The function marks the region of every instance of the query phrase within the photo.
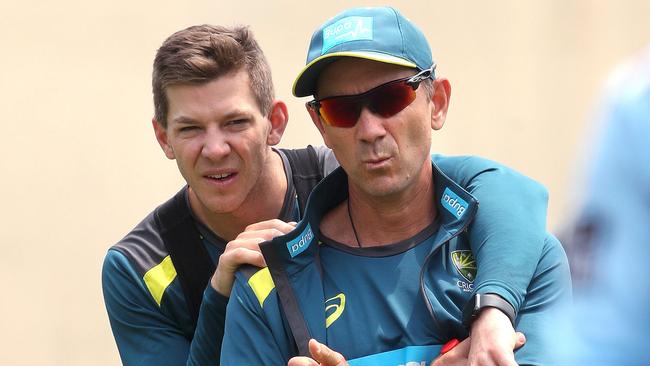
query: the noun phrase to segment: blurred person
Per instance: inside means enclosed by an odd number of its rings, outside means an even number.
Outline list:
[[[595,126],[597,133],[587,171],[584,201],[568,245],[572,267],[576,268],[574,309],[557,324],[565,324],[549,336],[557,341],[562,357],[558,365],[650,365],[646,334],[650,327],[650,316],[646,309],[650,303],[650,279],[646,266],[650,256],[650,132],[650,47],[615,70],[608,81]]]
[[[265,266],[257,243],[289,231],[301,216],[309,193],[315,184],[338,164],[328,148],[275,149],[286,127],[288,115],[284,102],[274,99],[271,72],[262,52],[248,27],[191,26],[170,36],[159,49],[154,62],[153,85],[155,116],[152,122],[156,138],[167,158],[176,160],[180,172],[187,183],[177,194],[150,214],[106,254],[102,277],[104,297],[113,333],[124,364],[176,365],[181,364],[218,364],[226,309],[235,270],[242,263]],[[485,213],[477,218],[499,222],[499,229],[488,234],[473,230],[482,246],[504,241],[534,251],[535,232],[544,229],[547,199],[545,190],[536,183],[503,167],[473,179],[471,169],[462,170],[464,159],[459,159],[459,164],[444,172],[450,176],[493,188],[484,196],[480,188],[474,193],[482,200]],[[498,339],[499,329],[494,330],[500,316],[485,310],[473,328],[487,339]],[[519,275],[523,288],[534,268],[505,259],[497,266],[508,266]],[[520,198],[521,204],[506,207],[499,203],[504,196]],[[479,277],[492,272],[488,264],[482,266]],[[510,294],[515,304],[522,296],[521,291]],[[507,181],[509,190],[495,191]],[[465,280],[467,291],[473,286],[471,280]],[[538,230],[523,230],[524,223]]]
[[[455,339],[466,339],[458,346],[434,361],[439,365],[546,365],[550,358],[542,330],[551,324],[553,311],[567,301],[571,292],[570,274],[562,246],[538,221],[520,220],[531,201],[510,195],[512,188],[500,164],[473,157],[430,156],[432,131],[441,129],[445,121],[450,97],[450,81],[435,76],[435,67],[427,40],[418,28],[393,8],[353,8],[335,16],[316,30],[311,39],[306,66],[294,82],[294,96],[315,96],[306,109],[327,146],[332,149],[342,167],[327,176],[312,192],[304,218],[292,232],[261,244],[268,269],[241,268],[237,274],[227,311],[222,363],[229,365],[283,364],[296,365],[368,365],[429,364],[441,352],[441,345]],[[518,238],[501,236],[503,224],[511,228],[513,216],[518,229],[529,236],[518,246]],[[514,329],[526,334],[526,344],[513,355],[513,350],[524,342]],[[510,214],[508,219],[494,210],[498,206]],[[493,185],[482,184],[489,176]],[[497,235],[500,239],[488,244]]]

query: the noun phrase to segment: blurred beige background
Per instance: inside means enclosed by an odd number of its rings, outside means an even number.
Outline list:
[[[273,68],[278,97],[288,101],[291,119],[282,146],[293,147],[321,143],[302,106],[304,102],[290,96],[290,85],[304,62],[308,40],[315,27],[351,3],[347,2],[233,1],[38,1],[0,3],[0,130],[4,139],[0,146],[0,187],[3,195],[0,219],[0,328],[0,365],[116,365],[119,360],[103,305],[99,272],[105,251],[157,205],[178,190],[183,183],[174,163],[165,159],[155,141],[150,124],[152,109],[150,85],[151,65],[156,49],[170,33],[196,23],[251,24]],[[434,136],[434,151],[449,154],[477,154],[499,160],[543,182],[550,190],[549,228],[556,231],[571,212],[579,192],[571,182],[580,174],[579,154],[589,133],[590,114],[606,75],[615,64],[650,41],[649,1],[568,1],[564,0],[514,1],[393,1],[394,5],[419,25],[429,37],[440,74],[452,80],[452,105],[445,128]],[[372,5],[370,1],[359,1],[354,5]]]

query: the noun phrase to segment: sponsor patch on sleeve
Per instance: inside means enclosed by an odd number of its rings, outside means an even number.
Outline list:
[[[311,228],[309,224],[308,224],[301,234],[297,237],[291,241],[287,242],[287,247],[290,254],[292,258],[298,255],[308,248],[314,236]]]
[[[461,198],[452,191],[446,186],[442,196],[441,201],[442,206],[459,219],[460,219],[468,207],[468,203]]]

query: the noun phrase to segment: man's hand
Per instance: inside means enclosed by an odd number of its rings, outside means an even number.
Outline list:
[[[248,227],[233,240],[227,244],[224,252],[220,257],[219,262],[214,274],[211,279],[211,285],[216,291],[225,296],[229,296],[231,291],[234,280],[234,275],[238,267],[243,264],[250,264],[259,267],[267,266],[259,247],[259,243],[270,240],[277,236],[283,235],[288,233],[295,228],[296,222],[287,223],[277,219],[273,219],[249,225]]]
[[[521,333],[516,333],[509,319],[504,313],[497,309],[493,308],[486,308],[481,312],[476,320],[472,323],[468,361],[468,366],[517,366],[514,356],[514,350],[522,346],[525,342],[525,336]]]
[[[468,358],[470,354],[471,338],[467,338],[445,354],[439,356],[432,362],[431,366],[466,366],[471,364]],[[520,332],[515,332],[513,340],[513,348],[516,349],[520,348],[525,342],[525,336]],[[488,365],[508,365],[510,364],[495,363],[491,363]]]
[[[298,357],[294,357],[289,360],[288,366],[348,366],[347,362],[341,354],[334,351],[312,338],[309,342],[309,348],[312,358],[302,356]]]
[[[453,348],[446,353],[437,357],[431,364],[431,366],[466,366],[468,361],[467,358],[469,354],[470,344],[470,338],[467,338],[461,342]]]

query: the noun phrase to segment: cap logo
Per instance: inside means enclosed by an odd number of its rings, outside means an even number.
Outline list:
[[[343,18],[323,29],[323,42],[321,54],[323,54],[333,47],[346,42],[361,40],[373,40],[373,17],[368,17],[352,16]]]

